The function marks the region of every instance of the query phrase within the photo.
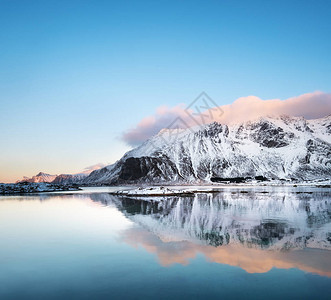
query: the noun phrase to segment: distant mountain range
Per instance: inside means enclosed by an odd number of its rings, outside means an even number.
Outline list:
[[[292,181],[323,180],[331,178],[331,116],[319,119],[309,120],[299,117],[279,116],[281,117],[262,117],[256,120],[234,125],[227,125],[216,123],[179,130],[164,129],[138,147],[128,152],[119,160],[113,164],[94,171],[89,174],[52,175],[40,173],[30,179],[24,179],[24,181],[35,182],[50,182],[66,184],[74,183],[91,185],[141,183],[172,183],[231,182],[240,182],[250,180],[287,180]]]
[[[44,182],[46,183],[50,183],[56,179],[57,175],[52,175],[41,172],[31,178],[24,176],[22,180],[18,180],[17,183],[20,182],[38,183]]]
[[[86,177],[90,174],[89,173],[69,174],[52,175],[45,173],[41,172],[36,175],[30,178],[25,176],[22,180],[18,180],[17,183],[22,182],[37,183],[41,183],[41,182],[45,183],[64,184],[72,184],[80,182]]]
[[[62,185],[68,185],[81,183],[92,171],[99,169],[104,166],[102,165],[104,164],[97,164],[92,166],[88,167],[83,171],[79,173],[71,174],[67,174],[53,175],[42,172],[41,172],[34,176],[30,178],[28,177],[23,177],[23,179],[19,180],[15,183],[29,182],[27,183],[50,183]]]

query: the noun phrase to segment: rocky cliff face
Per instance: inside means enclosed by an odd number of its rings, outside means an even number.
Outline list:
[[[150,182],[196,182],[237,178],[257,178],[296,180],[330,179],[331,173],[331,116],[315,120],[307,120],[299,118],[283,116],[274,118],[268,117],[245,123],[229,126],[215,123],[179,131],[163,130],[140,146],[128,152],[118,161],[114,164],[93,172],[81,182],[88,184],[112,184]]]

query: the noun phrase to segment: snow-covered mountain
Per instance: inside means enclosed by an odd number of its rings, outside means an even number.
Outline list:
[[[56,177],[52,183],[57,184],[67,185],[74,184],[80,184],[92,171],[97,170],[104,166],[104,165],[100,163],[89,167],[85,168],[82,172],[73,174],[61,174],[57,176]]]
[[[25,177],[21,180],[17,181],[17,183],[23,182],[36,183],[50,183],[63,185],[78,184],[82,182],[82,180],[86,178],[90,173],[91,172],[85,172],[74,174],[68,174],[52,175],[41,172],[31,178],[27,177]]]
[[[41,172],[36,175],[30,178],[28,177],[23,177],[23,179],[18,181],[17,182],[17,183],[20,182],[39,183],[49,183],[54,181],[54,179],[59,175],[52,175],[45,173]]]
[[[56,184],[60,184],[64,185],[69,184],[78,184],[85,178],[90,174],[82,173],[78,173],[80,174],[61,174],[56,177],[52,182],[52,183]]]
[[[240,177],[244,178],[260,176],[269,179],[304,180],[331,179],[331,116],[313,120],[307,120],[301,117],[280,116],[280,117],[262,117],[256,120],[234,125],[223,125],[215,122],[207,125],[180,130],[165,129],[138,147],[128,152],[118,161],[113,164],[93,172],[82,181],[87,184],[112,184],[150,182],[192,182],[229,180]]]

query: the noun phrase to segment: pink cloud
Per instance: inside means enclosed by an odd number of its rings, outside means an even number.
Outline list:
[[[331,114],[331,93],[315,92],[301,95],[283,100],[277,99],[263,100],[256,96],[240,97],[231,104],[220,106],[217,108],[222,110],[224,114],[217,114],[213,113],[213,117],[210,122],[216,121],[225,124],[230,124],[243,122],[255,119],[262,116],[270,115],[275,116],[279,115],[302,116],[308,119],[320,118]],[[155,115],[144,118],[138,123],[136,127],[123,134],[123,140],[130,145],[135,146],[140,144],[152,136],[158,133],[162,128],[168,128],[177,117],[183,120],[185,125],[192,126],[197,124],[192,121],[192,117],[185,110],[185,106],[183,104],[170,108],[166,106],[162,106],[157,109]],[[209,114],[210,109],[201,113],[204,114]],[[196,119],[200,116],[195,116]]]
[[[90,174],[92,171],[97,170],[104,167],[106,165],[102,163],[97,163],[99,164],[92,165],[85,168],[84,169],[81,173]]]
[[[178,117],[187,118],[187,114],[186,114],[184,105],[181,104],[174,107],[170,108],[166,106],[162,106],[158,108],[154,116],[149,116],[144,118],[138,123],[136,127],[130,130],[123,134],[123,140],[129,144],[135,146],[140,144],[152,136],[158,133],[161,129],[166,128],[170,124]]]

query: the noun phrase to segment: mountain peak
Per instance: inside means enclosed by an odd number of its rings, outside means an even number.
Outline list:
[[[43,172],[40,172],[36,175],[34,176],[42,176],[46,175],[47,176],[48,175],[49,176],[51,175]]]

